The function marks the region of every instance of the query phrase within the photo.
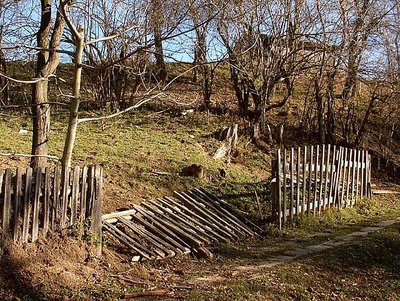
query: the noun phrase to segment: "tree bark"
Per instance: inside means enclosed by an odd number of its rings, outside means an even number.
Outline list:
[[[59,54],[54,51],[49,51],[43,50],[38,52],[36,67],[35,77],[44,79],[32,84],[32,119],[33,125],[32,148],[31,154],[35,156],[31,160],[31,167],[44,167],[47,163],[47,158],[42,156],[47,156],[49,148],[48,144],[50,127],[50,107],[48,103],[48,82],[47,77],[55,71],[59,64]],[[59,10],[56,19],[52,33],[51,32],[51,16],[52,0],[41,0],[41,21],[39,30],[37,34],[37,47],[47,49],[55,49],[59,46],[64,28],[65,24],[65,20]],[[63,4],[61,0],[59,5],[65,5],[67,10],[70,4]]]
[[[166,69],[166,65],[164,59],[163,47],[162,40],[162,4],[160,0],[152,0],[153,13],[152,16],[152,22],[154,38],[155,53],[157,72],[157,78],[162,81],[166,80],[168,74]]]
[[[62,163],[63,175],[65,170],[71,167],[72,163],[72,159],[73,149],[75,144],[78,122],[78,116],[80,100],[81,79],[82,75],[82,61],[84,46],[84,40],[83,29],[80,29],[77,36],[75,36],[76,51],[75,54],[75,68],[74,79],[73,98],[71,101],[69,109],[69,118],[68,127],[63,153],[62,159]]]

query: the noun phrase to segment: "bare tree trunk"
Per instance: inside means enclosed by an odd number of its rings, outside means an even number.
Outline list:
[[[9,91],[8,82],[6,78],[0,77],[0,89],[2,96],[3,94],[2,100],[5,104],[9,104]],[[1,47],[2,45],[2,34],[3,30],[1,24],[0,27],[0,71],[1,73],[6,75],[7,73],[7,68],[5,56],[3,51]]]
[[[71,167],[73,150],[75,144],[78,122],[78,116],[80,100],[81,79],[82,75],[82,61],[84,46],[84,42],[83,29],[81,29],[75,37],[76,50],[75,55],[75,68],[74,79],[73,98],[71,101],[69,109],[70,112],[69,117],[68,127],[63,153],[62,160],[62,167],[63,171]]]
[[[32,84],[32,119],[33,125],[32,148],[31,154],[35,156],[31,159],[31,167],[44,167],[47,163],[47,158],[39,156],[48,155],[48,145],[50,126],[50,107],[48,103],[48,84],[47,77],[55,71],[59,63],[59,56],[57,52],[51,52],[44,50],[38,52],[35,77],[44,79]],[[51,16],[52,0],[41,0],[41,19],[40,28],[37,34],[37,47],[45,49],[55,49],[59,46],[64,28],[65,24],[65,20],[60,11],[58,11],[52,34],[50,36],[51,28]],[[65,6],[65,10],[69,8],[69,2],[60,1],[60,5]]]
[[[33,126],[32,149],[32,155],[38,156],[48,154],[48,144],[50,125],[50,108],[48,104],[48,82],[44,80],[35,83],[32,87],[32,116]],[[41,48],[49,48],[50,41],[51,19],[51,0],[41,0],[41,19],[40,28],[37,34],[37,46]],[[49,75],[46,69],[46,64],[49,58],[49,51],[39,51],[38,54],[36,66],[36,78],[45,77]],[[47,163],[47,158],[43,157],[33,157],[31,161],[31,167],[44,167]]]
[[[165,81],[168,75],[164,58],[162,39],[162,18],[163,20],[162,11],[162,4],[160,0],[152,0],[153,11],[152,18],[152,22],[154,38],[155,54],[157,70],[157,78],[162,81]]]

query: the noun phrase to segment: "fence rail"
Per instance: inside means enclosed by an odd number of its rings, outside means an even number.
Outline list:
[[[18,168],[14,173],[12,169],[0,170],[0,214],[1,241],[8,237],[17,243],[34,242],[41,236],[45,238],[50,230],[59,231],[79,223],[88,223],[90,230],[98,234],[101,240],[101,214],[102,192],[102,176],[103,172],[101,166],[85,166],[81,168],[78,166],[73,169],[67,169],[63,177],[59,167],[51,168],[24,169]]]
[[[297,215],[306,214],[316,214],[331,207],[342,208],[354,205],[359,197],[371,197],[371,158],[367,151],[329,145],[307,146],[281,150],[277,150],[277,159],[273,167],[272,212],[280,227],[287,221]]]

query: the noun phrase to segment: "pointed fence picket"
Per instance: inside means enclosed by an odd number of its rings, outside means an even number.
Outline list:
[[[273,165],[272,205],[273,217],[277,222],[280,228],[289,220],[293,219],[296,215],[309,214],[316,215],[329,208],[334,207],[339,209],[354,206],[358,198],[371,197],[371,158],[367,150],[359,150],[331,145],[312,145],[288,149],[277,149],[277,159]]]
[[[18,168],[14,173],[12,169],[0,170],[0,235],[2,243],[8,237],[16,243],[35,242],[40,237],[46,237],[49,231],[60,231],[79,224],[86,225],[101,238],[101,229],[102,181],[103,175],[102,166],[84,166],[66,170],[63,178],[59,167],[42,169]]]

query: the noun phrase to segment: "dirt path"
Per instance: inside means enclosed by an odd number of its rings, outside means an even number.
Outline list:
[[[358,238],[366,236],[372,233],[383,229],[392,225],[400,222],[400,216],[399,218],[380,222],[376,224],[363,228],[358,231],[342,236],[338,236],[333,239],[317,245],[313,245],[288,251],[279,256],[274,256],[264,261],[254,265],[243,265],[233,266],[231,272],[230,276],[237,277],[243,277],[251,279],[262,278],[266,270],[277,265],[283,264],[293,260],[327,250],[339,246],[345,245],[353,241]],[[200,277],[192,279],[190,282],[195,285],[205,285],[218,282],[223,282],[230,279],[218,274],[214,273],[211,275],[204,275]]]

